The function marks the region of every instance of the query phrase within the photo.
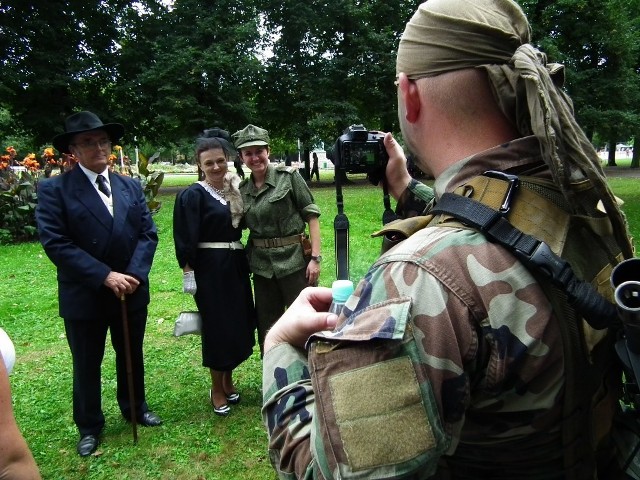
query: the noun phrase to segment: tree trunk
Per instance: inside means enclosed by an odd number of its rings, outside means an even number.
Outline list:
[[[310,179],[310,163],[309,156],[310,156],[308,147],[304,147],[306,148],[303,151],[302,156],[304,164],[304,166],[300,171],[302,177],[307,181],[311,180]]]
[[[633,144],[632,157],[630,168],[639,168],[640,166],[640,131],[638,131],[635,136]]]
[[[615,159],[616,153],[616,145],[617,139],[611,139],[609,140],[609,144],[608,161],[607,166],[617,166]]]

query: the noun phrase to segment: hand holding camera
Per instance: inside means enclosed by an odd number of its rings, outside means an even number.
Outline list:
[[[341,179],[346,173],[366,173],[369,181],[374,185],[382,184],[383,196],[384,211],[382,217],[383,226],[398,218],[391,208],[389,197],[389,192],[397,201],[411,180],[406,164],[406,158],[402,149],[390,133],[384,133],[377,131],[369,131],[362,125],[350,125],[336,141],[330,157],[335,167],[336,201],[338,212],[334,220],[336,263],[336,279],[349,279],[349,256],[348,252],[349,222],[347,217],[344,213]]]
[[[389,158],[383,142],[385,134],[375,131],[369,131],[362,125],[350,125],[337,140],[334,149],[334,163],[335,167],[348,173],[366,173],[369,180],[373,185],[377,185],[384,177],[386,165]]]
[[[409,184],[412,178],[407,168],[407,159],[402,148],[395,139],[391,133],[386,133],[384,137],[384,145],[389,157],[384,173],[387,181],[389,192],[394,199],[398,200]]]

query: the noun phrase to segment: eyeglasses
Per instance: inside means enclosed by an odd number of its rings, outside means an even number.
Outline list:
[[[98,147],[98,148],[102,149],[111,147],[112,142],[107,139],[102,140],[94,141],[86,141],[78,143],[72,144],[83,149],[87,150]]]

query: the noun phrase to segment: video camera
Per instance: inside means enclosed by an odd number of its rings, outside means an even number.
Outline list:
[[[373,185],[376,185],[384,178],[385,170],[388,160],[388,155],[383,143],[384,134],[374,131],[368,131],[362,124],[356,125],[354,124],[345,129],[343,133],[336,141],[334,151],[333,159],[336,171],[341,170],[347,173],[366,173],[369,180]]]

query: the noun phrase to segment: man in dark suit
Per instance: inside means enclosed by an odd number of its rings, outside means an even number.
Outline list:
[[[133,409],[137,423],[146,426],[156,426],[162,423],[160,417],[148,408],[145,398],[143,352],[143,343],[149,299],[148,277],[158,240],[156,228],[146,204],[140,182],[108,171],[108,160],[113,145],[124,135],[124,127],[117,123],[104,124],[94,113],[84,111],[69,116],[65,122],[65,132],[54,138],[53,145],[60,153],[72,153],[79,163],[69,172],[39,182],[36,216],[41,242],[47,255],[57,268],[59,312],[64,321],[66,334],[73,360],[73,417],[81,436],[76,448],[80,456],[88,456],[96,450],[105,421],[101,406],[101,365],[104,355],[106,336],[109,329],[116,358],[117,386],[117,400],[123,416],[130,421]],[[135,407],[130,406],[121,300],[123,295],[127,310]]]

